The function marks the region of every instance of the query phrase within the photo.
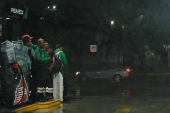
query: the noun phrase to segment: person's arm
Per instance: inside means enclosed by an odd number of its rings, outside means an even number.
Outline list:
[[[47,65],[48,64],[48,60],[49,58],[48,57],[42,58],[39,50],[35,50],[35,54],[39,64],[42,64]],[[47,54],[47,56],[48,56],[48,55]]]
[[[33,59],[36,59],[36,55],[33,55]]]
[[[31,57],[32,55],[33,59],[36,59],[36,57],[35,53],[33,49],[31,49]]]
[[[66,56],[64,52],[62,52],[63,56],[62,54],[63,58],[63,64],[66,70],[67,70],[68,66],[68,64]]]
[[[36,45],[31,45],[30,47],[34,50],[39,46]]]
[[[52,62],[53,62],[50,67],[50,70],[51,72],[54,66],[55,61],[55,57],[52,57]]]

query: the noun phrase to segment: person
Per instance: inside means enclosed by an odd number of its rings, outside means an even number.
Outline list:
[[[54,66],[55,61],[54,52],[50,47],[50,45],[48,41],[45,41],[45,47],[44,47],[46,51],[48,56],[49,56],[50,60],[50,61],[47,67],[49,69],[48,74],[49,76],[53,76],[53,74],[52,70]],[[53,98],[52,95],[51,95],[47,93],[47,95],[46,96],[52,99]]]
[[[63,96],[64,101],[68,100],[67,99],[67,95],[68,85],[67,74],[66,73],[68,68],[68,64],[66,56],[64,52],[63,51],[63,47],[65,47],[60,44],[57,44],[56,46],[56,50],[54,51],[56,55],[57,54],[58,54],[60,59],[62,63],[62,68],[61,72],[63,76],[63,83],[64,87]]]
[[[47,68],[51,71],[49,72],[52,72],[52,69],[54,65],[55,59],[54,55],[54,51],[50,48],[50,45],[48,41],[45,41],[45,49],[48,55],[51,59],[51,63],[49,64]]]
[[[27,65],[29,70],[29,74],[28,74],[30,79],[29,80],[29,89],[31,93],[29,99],[30,97],[30,102],[35,101],[36,97],[36,91],[35,87],[36,89],[34,82],[34,76],[30,76],[33,75],[32,67],[33,69],[32,64],[33,62],[31,61],[36,60],[36,56],[34,50],[31,48],[30,48],[32,44],[32,43],[31,39],[34,37],[31,37],[27,34],[23,36],[22,39],[23,43],[24,47],[23,45],[23,50],[25,58],[26,61],[25,61]]]
[[[37,91],[37,100],[42,101],[46,101],[47,97],[46,99],[46,94],[45,92],[46,91],[53,88],[53,76],[49,75],[49,70],[47,68],[50,59],[46,52],[47,51],[43,48],[45,47],[44,39],[40,38],[39,38],[37,42],[38,42],[38,46],[35,50],[35,52],[37,60],[37,66],[38,68],[36,72],[36,77],[37,83],[36,81]],[[46,89],[45,91],[44,90],[45,89]],[[51,91],[50,93],[52,93]]]
[[[31,70],[32,69],[31,64],[32,63],[28,50],[29,50],[31,45],[32,45],[32,41],[30,40],[34,37],[30,37],[29,35],[24,35],[22,38],[23,43],[24,47],[23,46],[24,53],[26,60],[26,64],[27,64],[29,69]],[[31,57],[34,59],[36,59],[36,57],[35,53],[33,49],[31,49]]]

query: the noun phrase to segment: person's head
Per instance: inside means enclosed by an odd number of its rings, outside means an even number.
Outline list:
[[[45,43],[45,48],[47,51],[50,47],[50,43],[47,41],[43,42]]]
[[[40,38],[37,40],[38,45],[40,48],[44,48],[45,44],[44,43],[44,39]]]
[[[32,45],[32,41],[30,40],[34,37],[30,37],[30,36],[26,34],[26,35],[23,36],[22,39],[24,45],[27,46],[31,46]]]
[[[63,47],[65,47],[60,44],[57,44],[56,47],[56,49],[60,49],[58,50],[63,51]]]

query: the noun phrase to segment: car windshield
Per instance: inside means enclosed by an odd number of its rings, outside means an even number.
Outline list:
[[[18,104],[22,106],[31,105],[34,103],[45,102],[60,99],[58,107],[51,105],[53,107],[47,109],[47,112],[64,113],[70,112],[73,113],[161,113],[169,113],[170,95],[170,32],[170,0],[0,0],[0,112],[10,112],[14,110]],[[41,111],[29,111],[32,112],[44,112],[38,108],[34,108]],[[6,106],[16,106],[10,108]]]

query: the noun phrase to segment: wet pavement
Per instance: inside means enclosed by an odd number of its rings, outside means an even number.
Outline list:
[[[39,112],[61,113],[149,113],[153,112],[154,113],[169,113],[170,111],[170,76],[163,75],[137,76],[133,75],[133,76],[125,80],[124,80],[120,83],[116,83],[111,80],[105,79],[101,79],[91,80],[87,83],[86,84],[82,84],[78,82],[73,78],[68,80],[70,81],[69,82],[68,101],[61,104],[61,105],[46,109],[42,109],[35,111],[33,111],[34,113]]]
[[[64,113],[72,113],[70,112],[79,113],[152,113],[150,112],[157,113],[169,113],[170,111],[170,76],[160,75],[141,76],[137,76],[133,75],[133,76],[117,84],[111,80],[106,79],[102,79],[90,80],[88,83],[84,84],[77,82],[73,79],[69,81],[69,98],[68,102],[63,103],[59,106],[54,107],[49,109],[43,109],[35,111],[33,112],[43,112]]]

